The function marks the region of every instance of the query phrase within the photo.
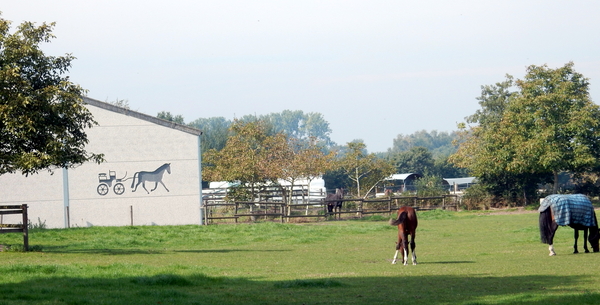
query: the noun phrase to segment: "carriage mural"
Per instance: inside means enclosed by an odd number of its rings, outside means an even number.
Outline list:
[[[106,173],[99,173],[98,176],[99,184],[97,187],[97,193],[102,196],[104,196],[108,194],[111,188],[116,195],[122,195],[125,191],[125,185],[122,183],[128,180],[133,180],[131,186],[132,192],[136,191],[139,185],[149,194],[157,189],[159,183],[163,186],[167,192],[170,192],[162,180],[164,172],[171,173],[170,167],[170,163],[165,163],[154,171],[141,171],[134,173],[132,177],[127,177],[127,173],[126,171],[122,178],[118,178],[116,171],[109,170],[108,174]],[[146,187],[146,182],[155,182],[154,188],[149,191]]]
[[[125,187],[122,182],[126,180],[125,178],[127,173],[121,178],[117,178],[115,171],[110,171],[109,169],[108,177],[106,173],[98,173],[99,184],[97,188],[98,194],[102,196],[107,195],[111,187],[116,195],[121,195],[125,192]],[[113,182],[117,182],[113,185],[112,187]]]

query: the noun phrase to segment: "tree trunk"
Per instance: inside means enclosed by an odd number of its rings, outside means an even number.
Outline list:
[[[557,194],[558,192],[559,184],[558,175],[558,171],[553,171],[554,177],[553,194]]]

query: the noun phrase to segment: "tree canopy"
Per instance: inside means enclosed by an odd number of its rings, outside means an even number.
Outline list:
[[[543,181],[549,175],[553,175],[557,192],[558,172],[563,171],[582,173],[598,166],[600,158],[600,107],[592,102],[589,93],[589,82],[584,76],[573,69],[574,64],[570,62],[560,68],[552,69],[547,66],[529,66],[524,79],[513,81],[512,76],[507,76],[506,80],[491,86],[482,86],[482,94],[479,99],[482,109],[466,119],[469,123],[478,123],[469,129],[463,129],[465,138],[458,151],[451,159],[457,165],[468,168],[475,176],[493,179],[510,175],[523,187],[527,185],[531,186]],[[514,86],[517,90],[511,91]]]
[[[210,181],[217,181],[222,180],[239,183],[250,187],[253,200],[255,192],[255,187],[268,183],[277,184],[279,179],[286,180],[293,183],[301,178],[311,180],[322,174],[330,168],[334,155],[333,153],[325,153],[323,149],[317,145],[315,140],[306,143],[294,138],[290,138],[283,133],[269,134],[270,123],[263,121],[255,121],[247,122],[236,120],[230,127],[230,134],[225,145],[221,150],[211,149],[205,154],[204,163],[204,177]]]
[[[9,33],[10,22],[0,17],[0,174],[11,173],[19,171],[26,175],[45,169],[75,166],[88,161],[101,162],[104,157],[100,154],[89,153],[85,149],[88,139],[84,129],[90,128],[96,124],[91,114],[84,105],[82,98],[85,90],[70,81],[69,77],[64,75],[70,69],[73,56],[69,54],[57,57],[45,55],[39,44],[49,42],[54,37],[52,30],[54,23],[38,26],[30,22],[24,22],[16,28],[14,33]]]

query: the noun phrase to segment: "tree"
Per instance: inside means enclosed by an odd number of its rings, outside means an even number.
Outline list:
[[[292,191],[296,181],[303,179],[307,179],[310,190],[310,184],[314,179],[323,175],[329,170],[333,168],[334,164],[335,152],[330,152],[326,153],[323,147],[318,145],[316,138],[312,138],[307,142],[294,138],[289,138],[287,153],[285,159],[288,161],[283,164],[283,174],[281,179],[290,182]],[[291,204],[291,195],[289,198]]]
[[[201,144],[202,154],[211,149],[214,149],[218,151],[224,148],[226,144],[228,138],[230,134],[229,129],[231,125],[231,121],[227,120],[223,117],[213,117],[205,119],[200,118],[187,124],[190,126],[202,130],[203,134],[201,138]]]
[[[273,128],[270,132],[275,133],[281,132],[290,138],[294,138],[305,141],[309,141],[312,137],[318,141],[328,146],[334,145],[330,138],[331,129],[328,122],[324,120],[322,114],[318,113],[305,113],[300,110],[293,111],[289,110],[285,110],[280,113],[272,113],[265,115],[258,116],[252,115],[245,115],[239,120],[244,121],[250,121],[259,120],[269,122]]]
[[[110,103],[107,99],[106,102],[119,107],[127,109],[130,109],[130,106],[128,100],[124,99],[120,99],[118,98],[111,102]]]
[[[394,166],[389,162],[383,159],[377,158],[374,153],[368,154],[366,152],[366,145],[361,142],[349,142],[347,145],[348,149],[344,156],[339,161],[339,168],[343,169],[344,173],[353,181],[356,186],[357,197],[363,197],[361,186],[368,190],[364,194],[365,199],[372,189],[386,178],[392,175],[395,171]]]
[[[465,139],[452,159],[455,164],[469,168],[476,176],[487,177],[491,180],[508,174],[519,178],[521,183],[531,189],[535,184],[543,181],[549,175],[554,175],[554,193],[558,187],[558,173],[563,170],[579,174],[598,166],[600,158],[600,107],[591,101],[589,94],[589,81],[574,70],[571,62],[560,68],[551,69],[546,66],[528,66],[525,79],[514,81],[517,91],[510,92],[509,88],[513,85],[512,77],[508,76],[506,81],[491,87],[483,87],[480,103],[483,109],[467,119],[480,124],[464,132]]]
[[[399,173],[420,173],[422,174],[429,173],[433,170],[434,164],[434,160],[431,154],[427,148],[423,147],[413,147],[408,151],[402,152],[397,154],[394,159],[395,159],[396,171]]]
[[[275,181],[282,176],[282,166],[286,161],[286,139],[283,134],[267,135],[267,124],[261,121],[245,122],[235,120],[230,128],[231,136],[222,150],[218,151],[214,149],[207,151],[203,164],[204,175],[208,181],[220,181],[239,182],[243,185],[250,185],[253,200],[256,193],[255,187],[270,181]]]
[[[445,156],[448,156],[456,151],[456,147],[452,143],[457,136],[457,132],[439,132],[435,130],[428,132],[425,130],[421,130],[409,135],[400,134],[394,139],[392,148],[387,151],[392,154],[408,151],[415,147],[423,147],[429,150],[434,158]]]
[[[30,22],[25,22],[18,26],[14,34],[9,34],[10,22],[0,18],[0,174],[21,172],[25,175],[33,174],[45,169],[72,167],[91,161],[99,163],[103,161],[103,155],[87,152],[85,148],[88,140],[85,129],[97,125],[91,114],[84,105],[82,97],[86,91],[70,81],[69,77],[65,76],[75,58],[69,54],[57,57],[45,55],[40,48],[40,43],[49,42],[55,36],[51,33],[55,23],[38,26]]]
[[[184,121],[184,119],[182,115],[174,115],[169,112],[163,111],[162,111],[157,114],[157,118],[158,118],[169,121],[179,124],[185,124]]]

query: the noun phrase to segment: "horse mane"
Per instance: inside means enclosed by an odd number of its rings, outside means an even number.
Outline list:
[[[553,220],[551,213],[551,209],[547,209],[539,213],[539,223],[541,242],[545,244],[550,244],[552,237],[558,226]]]

